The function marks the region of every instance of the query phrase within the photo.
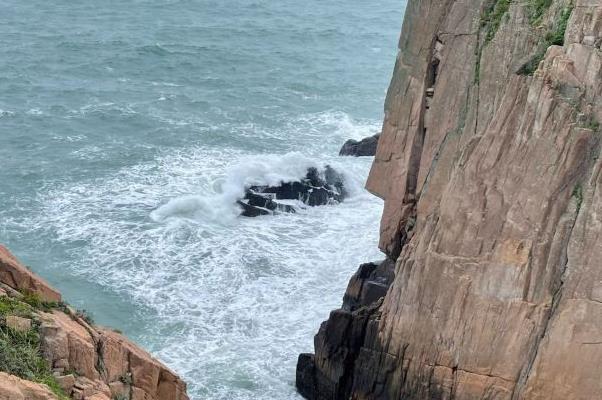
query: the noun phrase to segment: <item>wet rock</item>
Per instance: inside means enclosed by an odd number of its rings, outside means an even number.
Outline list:
[[[244,198],[237,202],[242,209],[241,216],[252,217],[282,213],[296,213],[296,207],[283,201],[294,201],[309,206],[316,206],[340,203],[347,195],[344,185],[344,177],[331,167],[327,166],[321,171],[315,168],[309,168],[305,177],[298,181],[286,182],[273,186],[252,186],[246,189]]]
[[[381,134],[376,134],[376,135],[362,139],[363,140],[358,141],[351,139],[347,140],[344,144],[340,150],[339,155],[342,156],[354,156],[358,157],[363,156],[375,156],[379,138]]]
[[[329,319],[321,324],[319,331],[314,339],[315,355],[307,353],[301,354],[298,359],[296,377],[296,386],[300,394],[310,400],[323,400],[348,399],[352,390],[354,365],[359,356],[365,340],[367,330],[372,322],[379,316],[378,308],[381,302],[394,278],[394,262],[388,259],[378,263],[370,263],[362,264],[351,280],[345,293],[342,308],[331,312]]]

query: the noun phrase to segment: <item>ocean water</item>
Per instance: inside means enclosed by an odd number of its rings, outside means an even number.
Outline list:
[[[396,46],[405,0],[356,1],[228,0],[32,1],[1,0],[0,5],[0,240],[27,264],[55,285],[74,306],[91,311],[98,323],[122,330],[184,377],[192,399],[299,399],[293,388],[297,353],[313,350],[313,336],[331,309],[339,306],[348,280],[360,263],[382,258],[376,246],[382,202],[362,189],[372,159],[337,157],[339,146],[348,138],[360,138],[378,132],[382,119],[382,105],[396,54]],[[238,218],[233,200],[248,182],[270,182],[302,176],[307,167],[329,164],[345,173],[352,197],[340,205],[309,208],[296,214],[250,219]]]

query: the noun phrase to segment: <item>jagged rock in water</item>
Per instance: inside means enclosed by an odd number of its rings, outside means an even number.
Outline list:
[[[351,139],[347,140],[344,144],[340,150],[339,155],[342,156],[374,156],[376,153],[379,138],[381,134],[376,134],[376,135],[362,139],[363,140],[358,141]]]
[[[384,199],[379,247],[396,262],[396,274],[383,299],[363,308],[337,310],[320,329],[315,341],[315,355],[300,356],[296,383],[301,393],[309,399],[352,400],[392,399],[425,400],[585,400],[602,398],[602,382],[599,371],[602,364],[602,173],[601,141],[602,103],[602,3],[598,0],[552,0],[548,2],[408,0],[400,43],[400,51],[386,100],[383,130],[366,189]]]
[[[292,213],[296,212],[295,206],[281,202],[284,200],[296,200],[308,206],[317,206],[342,202],[347,195],[345,188],[343,176],[330,166],[326,166],[322,172],[313,167],[309,168],[305,178],[295,182],[285,182],[275,186],[252,186],[246,189],[244,199],[237,201],[242,209],[241,216],[252,217],[274,214],[279,212]]]

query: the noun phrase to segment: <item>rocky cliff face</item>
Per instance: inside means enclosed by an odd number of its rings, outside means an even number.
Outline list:
[[[86,315],[73,309],[62,302],[60,293],[26,268],[4,247],[0,245],[0,400],[48,400],[52,399],[97,400],[187,400],[186,385],[180,378],[161,363],[117,332],[96,326],[87,319]]]
[[[380,248],[395,262],[394,277],[385,295],[334,311],[315,337],[315,355],[300,356],[296,382],[301,393],[311,399],[601,399],[602,385],[599,367],[602,362],[602,181],[600,151],[602,111],[602,2],[598,0],[465,0],[409,0],[400,41],[400,50],[386,101],[384,126],[367,188],[386,201],[381,223]],[[373,279],[359,271],[353,280],[368,283]],[[348,294],[355,292],[351,283]]]

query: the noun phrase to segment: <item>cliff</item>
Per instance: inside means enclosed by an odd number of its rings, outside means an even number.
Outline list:
[[[77,311],[62,302],[60,293],[22,265],[5,247],[0,246],[0,400],[67,400],[187,400],[186,385],[180,378],[161,363],[117,332],[94,325],[84,312]]]
[[[409,0],[394,71],[386,101],[383,131],[366,188],[385,200],[379,246],[392,261],[361,268],[350,283],[342,308],[333,312],[315,337],[315,354],[301,354],[297,370],[297,388],[308,399],[547,399],[601,399],[602,389],[599,366],[602,362],[602,181],[600,151],[602,111],[602,2],[598,0],[466,0]]]

